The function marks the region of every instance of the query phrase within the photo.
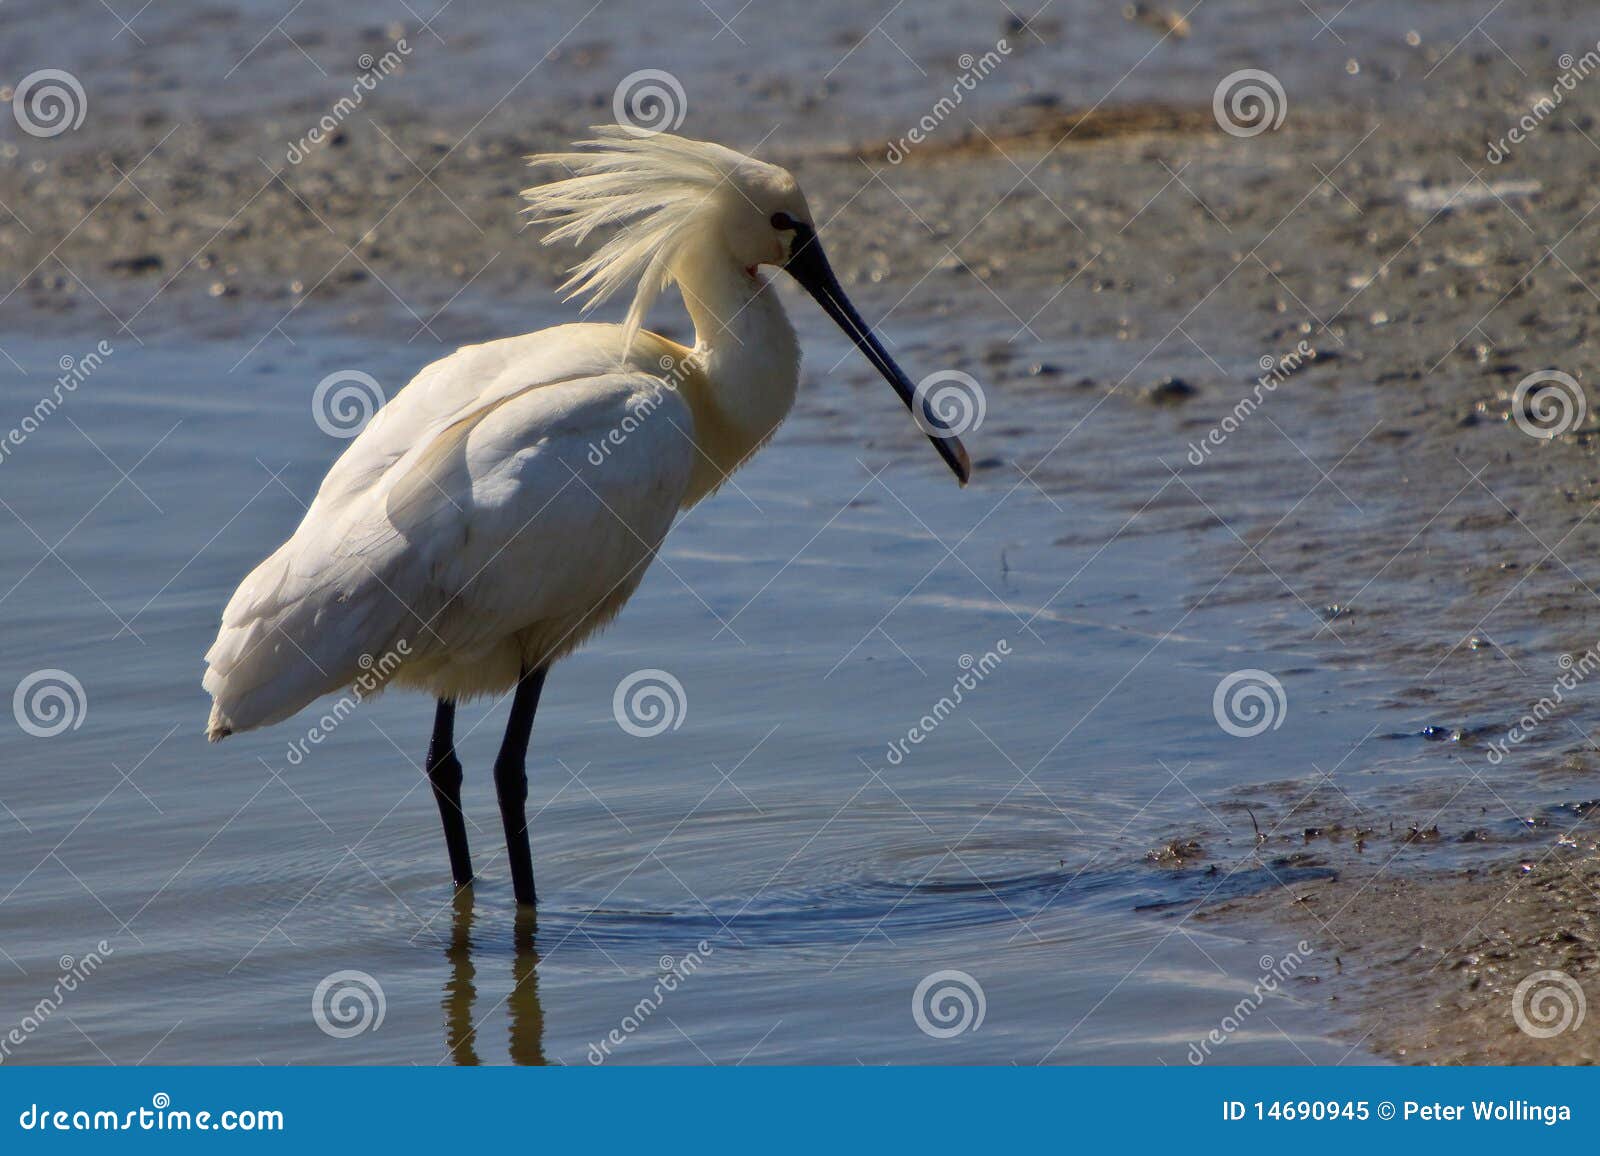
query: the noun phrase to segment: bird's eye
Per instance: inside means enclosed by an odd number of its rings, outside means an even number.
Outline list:
[[[775,229],[782,230],[791,230],[798,228],[798,222],[786,212],[777,212],[771,217],[770,222]]]

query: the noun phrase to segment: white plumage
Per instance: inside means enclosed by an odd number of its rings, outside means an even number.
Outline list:
[[[608,127],[573,151],[530,159],[565,169],[568,175],[526,193],[551,242],[584,242],[598,229],[612,237],[575,268],[566,288],[593,306],[631,283],[636,291],[624,325],[576,324],[464,348],[424,369],[377,414],[331,469],[294,535],[244,579],[225,609],[203,683],[214,699],[207,732],[213,740],[285,719],[315,699],[363,680],[425,689],[440,701],[428,761],[458,884],[470,881],[452,731],[456,700],[518,688],[496,774],[518,900],[533,902],[523,809],[526,788],[521,763],[546,670],[618,612],[639,583],[678,512],[708,495],[774,432],[794,402],[800,364],[795,334],[759,266],[780,266],[794,275],[885,374],[963,483],[969,470],[964,449],[925,406],[848,301],[822,254],[804,197],[788,172],[717,145]],[[697,335],[691,350],[640,328],[661,289],[678,283]]]
[[[282,720],[322,695],[340,691],[367,671],[389,671],[386,655],[403,656],[393,680],[457,699],[510,688],[523,668],[559,658],[615,613],[633,591],[682,503],[693,471],[692,417],[680,396],[664,388],[656,364],[637,357],[619,367],[615,326],[575,325],[463,349],[428,367],[380,413],[332,468],[294,536],[243,581],[225,611],[204,684],[216,699],[210,729],[213,737]],[[589,452],[643,403],[656,406],[616,451],[618,468],[594,469]]]

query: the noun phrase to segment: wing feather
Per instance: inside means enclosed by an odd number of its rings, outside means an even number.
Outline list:
[[[622,364],[616,326],[571,326],[465,349],[426,368],[386,406],[335,463],[294,535],[245,579],[227,606],[203,684],[215,699],[210,729],[213,738],[284,719],[317,697],[344,689],[381,657],[403,652],[407,664],[470,658],[536,623],[581,619],[603,593],[637,580],[669,528],[687,490],[694,457],[691,413],[644,364]],[[645,397],[655,410],[595,465],[593,448],[624,427]]]

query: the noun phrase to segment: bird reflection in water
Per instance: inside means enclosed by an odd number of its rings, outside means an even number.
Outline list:
[[[481,1063],[477,1048],[479,1040],[472,1016],[478,1004],[477,970],[471,937],[475,916],[472,892],[464,888],[455,894],[451,935],[444,952],[450,967],[444,986],[441,1004],[444,1015],[446,1044],[453,1062],[461,1066],[476,1066]],[[513,930],[512,989],[503,1001],[509,1019],[509,1058],[514,1065],[545,1065],[543,1046],[543,1013],[538,993],[537,954],[535,942],[536,920],[530,907],[518,912]]]

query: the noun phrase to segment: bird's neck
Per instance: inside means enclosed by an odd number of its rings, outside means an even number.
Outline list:
[[[713,490],[772,434],[793,406],[798,383],[800,354],[797,338],[775,291],[760,274],[748,272],[725,258],[704,260],[677,272],[680,288],[695,329],[696,382],[684,392],[695,418],[697,442],[704,455],[700,476],[692,484],[691,503]]]

